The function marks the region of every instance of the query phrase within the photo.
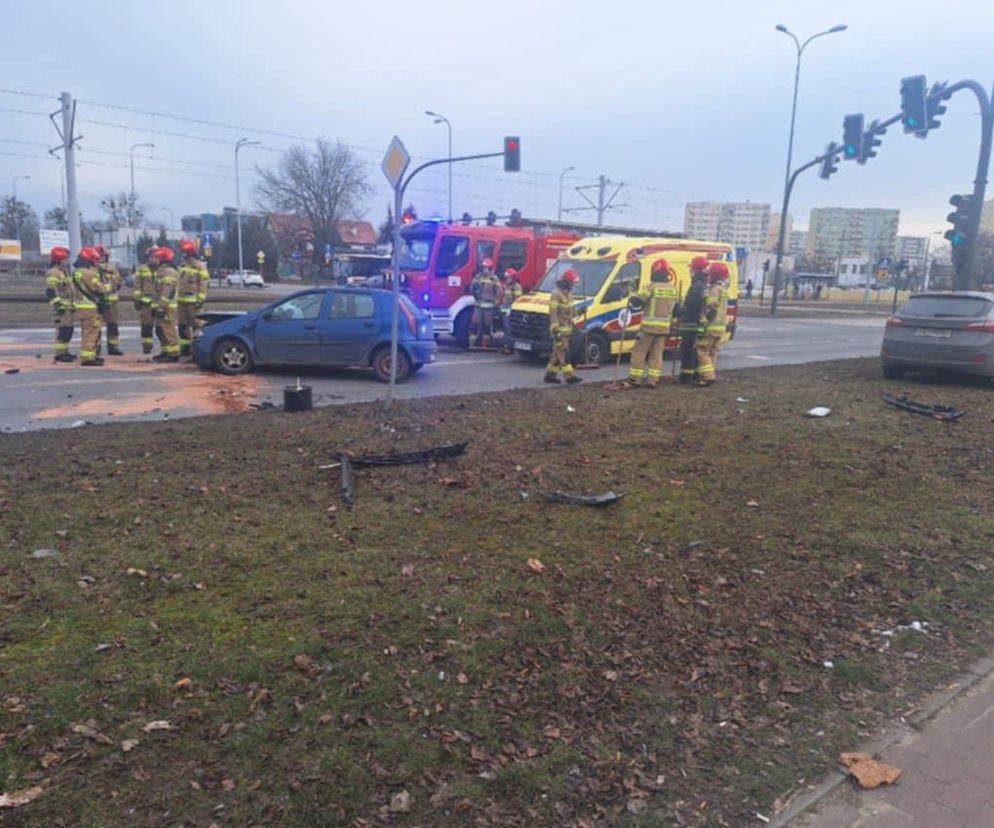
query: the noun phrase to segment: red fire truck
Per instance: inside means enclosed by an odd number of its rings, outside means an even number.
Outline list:
[[[501,274],[508,268],[515,269],[526,292],[534,287],[561,253],[584,235],[571,227],[523,220],[515,226],[450,224],[438,221],[417,221],[401,228],[403,246],[400,265],[403,285],[414,302],[430,312],[436,335],[451,334],[462,347],[468,347],[471,315],[474,301],[469,291],[471,282],[485,258],[493,259],[496,273]]]

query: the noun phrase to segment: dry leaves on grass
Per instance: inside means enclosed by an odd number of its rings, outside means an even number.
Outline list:
[[[531,572],[537,574],[544,572],[545,566],[538,558],[529,558],[527,562],[527,569]]]
[[[9,809],[20,807],[29,803],[41,796],[45,790],[44,785],[40,785],[13,792],[12,794],[0,793],[0,808]]]
[[[147,723],[142,729],[144,732],[149,733],[157,731],[167,731],[175,729],[173,725],[168,720],[155,720]]]

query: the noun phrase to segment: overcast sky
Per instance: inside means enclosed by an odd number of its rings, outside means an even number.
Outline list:
[[[594,183],[600,173],[625,184],[607,223],[682,230],[684,202],[700,199],[766,201],[778,212],[782,196],[795,60],[794,43],[773,27],[782,22],[802,38],[842,22],[849,30],[813,41],[803,55],[794,153],[795,165],[816,156],[830,140],[841,140],[842,116],[853,111],[886,118],[899,111],[899,78],[923,72],[930,81],[974,78],[989,88],[994,76],[994,6],[990,0],[841,0],[831,5],[781,0],[722,2],[503,0],[491,3],[342,2],[338,0],[299,0],[153,4],[131,0],[3,0],[4,46],[0,54],[0,192],[9,193],[13,175],[30,174],[16,189],[40,214],[60,201],[60,166],[45,150],[59,141],[45,116],[63,90],[79,99],[81,143],[78,178],[83,215],[97,219],[102,194],[129,188],[128,152],[134,143],[153,142],[155,149],[136,149],[136,189],[157,222],[188,213],[215,212],[234,203],[233,143],[242,136],[264,143],[241,151],[243,208],[251,205],[255,164],[271,165],[293,139],[250,129],[310,139],[322,135],[350,144],[368,164],[376,190],[364,217],[381,222],[390,197],[378,163],[394,133],[417,159],[446,155],[446,130],[423,114],[431,108],[451,120],[455,154],[499,151],[504,133],[522,136],[522,173],[504,174],[499,159],[455,167],[454,213],[519,210],[538,219],[556,215],[560,172],[567,166],[565,206],[584,204],[572,187]],[[791,211],[802,228],[813,206],[869,206],[901,208],[901,233],[922,235],[944,229],[949,195],[972,190],[979,139],[978,107],[972,95],[961,93],[952,99],[941,128],[922,141],[891,128],[876,157],[865,166],[846,161],[827,183],[812,172],[799,180]],[[410,196],[422,218],[448,212],[445,168],[417,178]],[[176,120],[166,115],[218,122],[235,128]]]

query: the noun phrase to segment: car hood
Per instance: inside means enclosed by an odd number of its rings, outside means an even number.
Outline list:
[[[246,312],[230,318],[220,320],[206,326],[203,331],[205,337],[212,337],[221,334],[234,333],[252,325],[257,322],[262,313],[265,309]]]

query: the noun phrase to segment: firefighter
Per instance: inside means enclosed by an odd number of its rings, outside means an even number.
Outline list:
[[[690,384],[695,381],[697,372],[697,356],[696,343],[701,316],[704,305],[704,297],[707,289],[706,278],[709,261],[706,257],[698,256],[690,261],[691,285],[680,307],[678,329],[680,336],[680,351],[681,367],[679,379],[680,384]]]
[[[553,350],[545,371],[544,382],[559,383],[559,372],[563,374],[566,384],[572,384],[582,382],[570,362],[569,353],[574,326],[574,312],[571,292],[573,287],[579,280],[577,272],[572,269],[567,269],[556,283],[558,289],[550,295],[549,308],[550,332],[553,344]]]
[[[156,291],[155,272],[159,262],[154,256],[155,246],[148,251],[146,262],[137,268],[135,275],[132,296],[135,310],[139,312],[141,344],[142,353],[149,354],[153,351],[154,341],[153,337],[154,327],[154,318],[153,314]]]
[[[519,280],[517,271],[512,268],[507,268],[504,273],[504,279],[501,296],[501,319],[503,334],[502,354],[513,354],[510,337],[510,314],[513,303],[524,294],[523,288]]]
[[[180,242],[180,249],[185,255],[184,263],[179,270],[177,308],[178,333],[181,357],[190,357],[193,336],[198,326],[197,314],[203,307],[206,299],[209,276],[205,263],[198,258],[196,244],[188,239]]]
[[[642,308],[642,318],[638,340],[631,356],[629,375],[626,384],[635,389],[644,382],[647,387],[656,388],[661,380],[666,339],[670,335],[673,317],[679,295],[671,279],[669,265],[665,259],[659,259],[652,264],[650,282],[644,289],[629,296],[629,307]]]
[[[475,303],[472,319],[476,346],[485,348],[489,347],[493,331],[493,322],[500,298],[501,287],[500,282],[493,270],[493,261],[489,258],[484,258],[481,264],[482,270],[473,277],[470,287]]]
[[[721,262],[715,262],[710,265],[707,271],[708,288],[705,297],[696,345],[698,360],[698,386],[705,387],[712,385],[716,378],[716,365],[719,348],[727,326],[728,266]]]
[[[155,247],[151,253],[158,264],[155,275],[155,288],[153,302],[153,316],[155,320],[156,335],[161,344],[161,352],[152,359],[157,362],[178,362],[180,353],[180,346],[176,328],[178,273],[172,263],[174,256],[173,249],[166,247]]]
[[[75,316],[80,320],[82,331],[82,341],[80,350],[81,366],[101,366],[105,362],[99,356],[101,333],[101,318],[107,307],[106,289],[98,270],[100,255],[95,248],[87,246],[82,248],[74,266],[73,279],[78,295],[74,303]]]
[[[107,305],[101,316],[106,326],[107,332],[108,355],[123,355],[120,345],[120,336],[118,318],[119,291],[122,283],[122,278],[117,268],[110,262],[108,250],[100,244],[95,247],[100,256],[98,271],[100,278],[106,289]]]
[[[45,294],[53,310],[55,330],[54,362],[73,362],[77,357],[68,352],[74,329],[74,309],[79,293],[69,272],[68,261],[71,252],[64,246],[54,246],[49,253],[51,266],[45,275],[46,285]]]

